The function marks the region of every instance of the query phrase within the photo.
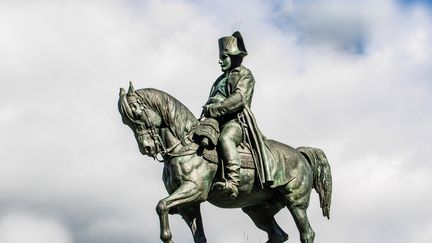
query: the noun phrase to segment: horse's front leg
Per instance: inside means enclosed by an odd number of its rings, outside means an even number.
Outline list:
[[[160,222],[160,228],[161,232],[160,239],[165,243],[173,243],[172,239],[172,235],[170,230],[168,218],[168,213],[170,208],[178,206],[185,206],[192,203],[197,203],[205,201],[203,190],[199,190],[200,188],[196,182],[190,181],[185,181],[180,187],[169,196],[159,201],[156,210],[159,216]]]
[[[178,211],[179,213],[188,225],[192,233],[194,240],[195,243],[206,243],[207,241],[205,236],[200,210],[200,204],[196,204],[198,205],[192,205],[185,207],[179,208]]]

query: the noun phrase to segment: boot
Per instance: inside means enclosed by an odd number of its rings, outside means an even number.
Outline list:
[[[240,180],[240,160],[230,160],[226,162],[227,176],[227,180],[224,182],[219,182],[215,183],[215,187],[220,190],[224,190],[228,191],[229,197],[231,199],[235,199],[238,195],[238,188]]]
[[[219,139],[219,143],[221,154],[222,159],[225,163],[224,168],[227,171],[226,180],[225,182],[216,183],[215,186],[218,188],[223,189],[229,192],[229,198],[234,199],[239,195],[238,188],[240,180],[240,158],[239,154],[237,150],[237,143],[233,140],[240,140],[239,137],[242,131],[240,125],[234,122],[232,125],[228,124],[223,128]]]

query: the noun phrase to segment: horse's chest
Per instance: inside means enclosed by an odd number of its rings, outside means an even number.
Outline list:
[[[188,163],[184,161],[181,159],[173,159],[170,163],[166,164],[164,168],[163,177],[164,183],[170,193],[175,190],[187,180],[191,180],[188,178],[191,176],[192,172],[194,169],[194,167],[192,163]]]
[[[171,193],[177,189],[182,183],[182,178],[179,174],[176,168],[175,168],[171,165],[166,165],[164,169],[163,176],[163,180],[166,187],[169,193]]]

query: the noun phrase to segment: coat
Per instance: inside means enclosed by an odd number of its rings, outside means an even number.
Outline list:
[[[253,149],[254,158],[259,180],[262,186],[266,183],[271,185],[273,181],[273,175],[272,171],[274,171],[273,164],[274,160],[266,147],[265,139],[257,127],[256,121],[250,109],[254,90],[255,80],[250,70],[243,66],[239,66],[227,73],[222,74],[215,82],[212,87],[209,98],[206,104],[208,106],[207,111],[203,113],[208,117],[216,118],[222,124],[237,118],[246,128],[246,134],[244,134],[246,141],[250,144]]]

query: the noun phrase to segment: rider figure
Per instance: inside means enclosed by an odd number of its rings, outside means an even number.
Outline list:
[[[242,112],[245,107],[250,107],[253,94],[255,81],[250,70],[244,67],[242,64],[243,57],[247,56],[247,52],[240,32],[236,31],[232,36],[223,37],[219,39],[219,52],[220,58],[219,63],[223,73],[213,84],[208,101],[203,108],[203,116],[210,118],[215,118],[220,124],[221,131],[218,143],[227,172],[227,177],[225,182],[218,182],[215,184],[216,188],[228,190],[231,199],[238,197],[238,188],[240,180],[240,159],[237,147],[243,140],[243,129],[238,120],[238,114]]]

